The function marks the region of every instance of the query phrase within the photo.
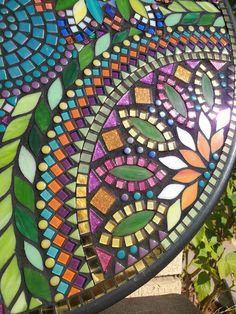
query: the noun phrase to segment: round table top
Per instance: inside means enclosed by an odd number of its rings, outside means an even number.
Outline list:
[[[231,173],[235,158],[236,101],[235,96],[235,64],[236,60],[235,21],[228,2],[223,0],[196,1],[190,0],[46,0],[0,0],[0,313],[97,313],[128,295],[158,273],[180,252],[202,225],[219,198]]]

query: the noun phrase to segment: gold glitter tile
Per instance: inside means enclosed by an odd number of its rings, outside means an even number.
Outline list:
[[[175,76],[181,80],[187,83],[189,83],[190,82],[191,76],[192,75],[190,71],[189,71],[183,67],[182,66],[178,66],[175,73]]]
[[[100,188],[94,196],[91,201],[91,204],[104,214],[106,214],[108,211],[112,206],[116,200],[115,196],[111,193],[106,190],[104,187]]]
[[[123,147],[124,145],[121,135],[120,131],[118,129],[114,129],[116,130],[113,130],[106,132],[102,134],[103,139],[108,150],[108,151],[112,151],[119,148]]]
[[[152,104],[153,102],[152,92],[151,89],[147,88],[136,87],[135,90],[135,99],[137,104]]]

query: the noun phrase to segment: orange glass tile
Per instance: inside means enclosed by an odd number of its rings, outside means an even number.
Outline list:
[[[73,287],[70,289],[69,295],[68,293],[68,297],[70,297],[74,295],[79,293],[81,290],[77,288]]]
[[[62,145],[65,145],[70,143],[68,136],[65,134],[63,134],[58,137],[58,138]]]
[[[70,259],[70,255],[68,253],[62,252],[61,252],[58,258],[58,261],[65,265],[67,264]]]
[[[48,186],[53,193],[56,193],[63,187],[55,180],[51,182]]]
[[[71,122],[73,121],[66,121],[64,124],[66,128],[68,131],[72,131],[76,129],[78,127],[76,125]]]
[[[50,220],[50,225],[51,225],[57,229],[61,226],[63,222],[59,217],[55,216]]]
[[[65,158],[66,157],[64,153],[61,149],[57,149],[59,150],[54,151],[54,154],[58,160],[61,160]]]
[[[62,203],[58,200],[55,198],[53,198],[48,204],[53,210],[57,211],[62,205]]]
[[[61,236],[63,235],[57,234],[58,235],[54,238],[53,243],[61,247],[65,242],[66,241],[65,237]]]
[[[71,114],[73,118],[77,118],[81,117],[81,114],[79,110],[77,109],[72,109],[71,112]]]
[[[63,169],[57,164],[53,165],[50,169],[50,170],[54,175],[58,176],[62,174],[63,173]]]
[[[63,279],[68,280],[66,281],[71,282],[74,278],[76,274],[75,272],[69,269],[67,269],[63,275]]]

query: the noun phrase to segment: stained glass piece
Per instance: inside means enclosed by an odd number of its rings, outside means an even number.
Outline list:
[[[24,248],[26,255],[27,258],[32,265],[38,269],[42,271],[43,269],[43,263],[42,258],[39,252],[34,246],[29,243],[25,241],[24,244]]]
[[[121,166],[113,168],[110,172],[113,175],[121,179],[129,181],[139,181],[147,179],[154,175],[153,174],[153,173],[147,169],[137,166],[133,166],[123,165],[125,166]]]
[[[139,213],[133,214],[125,219],[118,225],[115,228],[113,232],[114,235],[117,236],[122,236],[134,233],[139,230],[143,228],[152,218],[154,214],[152,211],[144,211]]]
[[[160,142],[164,142],[165,140],[165,139],[161,133],[157,128],[147,121],[143,120],[139,118],[130,118],[133,124],[142,134],[151,139]]]
[[[211,81],[207,75],[205,73],[202,78],[202,83],[203,95],[207,103],[210,107],[212,107],[214,103],[214,93]]]
[[[185,117],[187,116],[187,112],[185,104],[183,100],[179,94],[174,89],[174,88],[167,84],[165,86],[165,90],[169,99],[169,100],[172,105],[176,110],[179,113],[183,116]]]

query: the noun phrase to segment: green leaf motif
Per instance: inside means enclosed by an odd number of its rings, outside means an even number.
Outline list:
[[[30,292],[34,297],[39,298],[45,300],[49,302],[51,301],[51,297],[50,288],[47,279],[40,273],[29,268],[25,268],[24,271],[25,279],[27,287]]]
[[[56,4],[56,10],[64,10],[70,8],[74,7],[72,6],[79,0],[58,0]]]
[[[35,126],[34,126],[31,131],[29,137],[29,145],[31,149],[35,156],[37,156],[39,154],[42,144],[41,146],[42,137],[37,127]]]
[[[205,299],[210,293],[211,289],[211,281],[209,275],[204,271],[199,274],[194,282],[195,291],[197,292],[198,297],[199,301],[201,301]]]
[[[142,134],[143,135],[148,138],[159,142],[165,142],[165,139],[161,132],[152,124],[147,121],[144,120],[139,118],[132,118],[134,117],[130,118],[130,119],[132,123]]]
[[[14,304],[13,308],[11,310],[11,314],[25,313],[25,312],[27,309],[28,305],[27,305],[25,293],[24,294],[23,290],[19,297]]]
[[[71,86],[77,78],[78,76],[78,65],[76,61],[72,61],[66,68],[63,72],[63,83],[65,88],[67,88]]]
[[[15,211],[16,225],[20,233],[29,239],[35,242],[39,241],[38,240],[37,226],[32,216],[24,210],[21,208],[17,207]]]
[[[9,226],[7,230],[4,232],[0,238],[0,246],[1,250],[0,259],[0,271],[2,268],[10,258],[11,258],[15,251],[16,244],[16,240],[14,232],[13,226]]]
[[[23,146],[22,145],[19,155],[19,167],[22,173],[29,181],[29,182],[33,183],[36,171],[36,163],[31,153]]]
[[[179,23],[181,21],[182,15],[183,14],[177,13],[173,14],[170,14],[170,15],[166,17],[165,22],[166,25],[170,27],[175,25]]]
[[[42,271],[43,271],[43,263],[41,255],[37,249],[32,245],[29,243],[25,241],[24,244],[24,250],[27,258],[32,265],[36,268]]]
[[[1,148],[0,149],[0,169],[6,166],[11,163],[14,159],[16,155],[18,146],[20,142],[20,140],[16,140],[18,141],[11,142],[10,144],[5,145]]]
[[[129,30],[125,30],[123,31],[115,34],[115,35],[112,41],[113,44],[119,43],[121,42],[127,38],[129,34]]]
[[[142,212],[135,213],[128,217],[124,219],[121,223],[116,226],[113,232],[113,235],[116,236],[125,236],[136,232],[146,226],[154,216],[154,212],[150,211],[140,211]]]
[[[49,88],[48,93],[48,102],[51,109],[51,110],[55,109],[61,100],[63,95],[63,89],[62,84],[60,78],[57,78],[52,84]]]
[[[168,97],[170,102],[175,110],[180,114],[185,117],[187,117],[187,110],[184,102],[182,98],[179,94],[174,88],[167,84],[165,84],[165,89],[167,96]]]
[[[8,308],[11,303],[16,295],[20,287],[21,281],[21,277],[17,262],[16,257],[14,257],[9,265],[6,269],[2,276],[0,285],[1,291],[1,292],[5,304]]]
[[[142,4],[140,0],[129,0],[131,6],[134,11],[145,18],[149,19],[148,18],[148,15],[144,5]]]
[[[35,108],[38,102],[41,95],[40,91],[39,93],[35,93],[27,95],[21,98],[18,102],[12,114],[13,117],[30,112]]]
[[[32,115],[30,114],[14,119],[8,126],[3,137],[3,142],[19,137],[25,132],[28,126],[30,119]]]
[[[85,2],[90,13],[96,21],[100,24],[102,24],[103,20],[103,10],[102,10],[98,0],[85,0]]]
[[[0,183],[1,181],[0,188],[0,197],[4,196],[8,191],[10,187],[12,180],[12,171],[13,167],[12,167],[7,168],[7,169],[0,173]]]
[[[46,105],[42,100],[37,107],[36,111],[35,112],[35,121],[37,125],[43,134],[44,133],[47,131],[47,130],[49,126],[51,119],[50,113]]]
[[[79,59],[80,69],[82,70],[86,68],[92,61],[94,56],[94,50],[92,46],[93,45],[86,45],[79,53]]]
[[[110,33],[108,33],[104,35],[98,39],[95,45],[95,56],[99,56],[101,54],[109,48],[111,42]]]
[[[214,92],[213,87],[211,81],[207,75],[205,73],[202,78],[202,89],[203,95],[208,105],[211,107],[214,105]]]
[[[30,184],[18,177],[15,177],[14,180],[14,189],[15,195],[18,201],[23,205],[29,209],[33,212],[34,212],[35,208],[35,201],[34,192]]]
[[[122,165],[124,166],[119,166],[112,169],[110,172],[113,176],[117,177],[117,178],[129,181],[140,181],[145,180],[153,176],[153,173],[147,169],[145,168],[133,165],[134,166]]]
[[[181,209],[180,200],[177,200],[176,202],[169,207],[167,215],[167,221],[168,231],[172,229],[179,221],[181,217]]]
[[[12,216],[12,199],[11,195],[7,195],[1,202],[0,200],[0,230],[2,230],[7,224],[11,218]]]
[[[129,0],[116,0],[116,4],[118,9],[120,13],[123,17],[124,19],[128,21],[130,19],[131,15],[131,9],[130,5]]]

